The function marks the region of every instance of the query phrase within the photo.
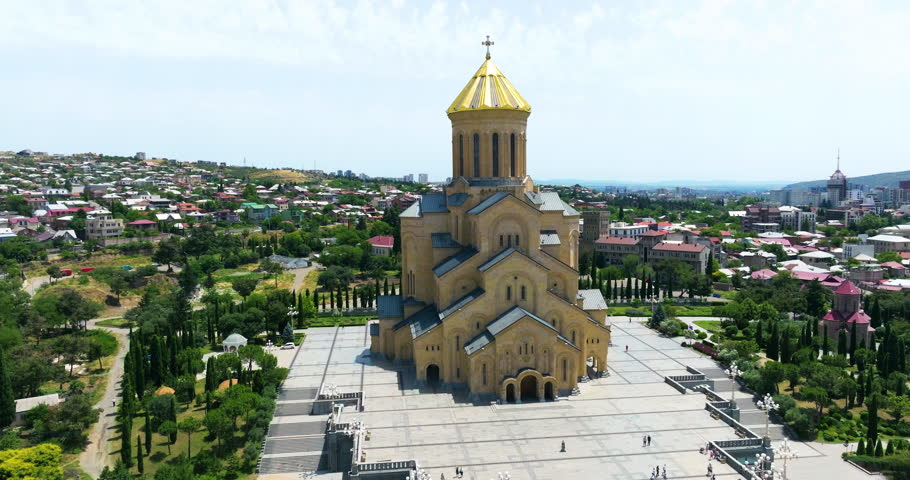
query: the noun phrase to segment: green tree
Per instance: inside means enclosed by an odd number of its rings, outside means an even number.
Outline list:
[[[245,304],[247,298],[255,289],[258,282],[257,278],[247,277],[241,277],[233,280],[231,283],[233,288],[243,299]]]
[[[153,253],[152,260],[160,264],[167,265],[168,267],[168,272],[174,271],[172,265],[180,260],[182,254],[180,246],[180,241],[178,237],[170,237],[159,242],[156,249]]]
[[[158,433],[163,436],[164,436],[167,443],[168,453],[170,456],[171,452],[171,446],[173,443],[173,439],[178,430],[177,424],[173,420],[168,420],[161,423],[158,428]]]
[[[0,478],[15,480],[64,480],[64,470],[62,466],[62,450],[60,446],[48,443],[43,443],[32,447],[0,451]]]
[[[815,403],[815,412],[817,421],[821,416],[825,407],[830,403],[830,399],[828,393],[825,389],[818,387],[811,387],[807,386],[802,389],[800,393],[804,400]]]
[[[888,412],[898,424],[902,419],[910,410],[910,397],[903,395],[898,395],[893,392],[889,392],[885,402],[888,408]]]
[[[187,456],[192,459],[191,446],[191,442],[192,434],[200,430],[202,426],[202,422],[198,419],[194,417],[189,417],[179,422],[178,427],[179,430],[187,435]]]
[[[4,350],[0,346],[0,428],[4,428],[10,425],[14,419],[16,410],[15,398],[9,373],[6,366],[7,359]]]
[[[813,317],[820,318],[826,314],[826,305],[828,297],[830,293],[818,280],[813,279],[806,287],[806,309],[808,314]]]
[[[137,447],[136,451],[137,463],[137,468],[139,473],[142,474],[144,473],[144,460],[143,451],[142,440],[141,436],[137,435]]]

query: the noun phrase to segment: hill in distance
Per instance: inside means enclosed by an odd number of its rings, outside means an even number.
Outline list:
[[[882,173],[870,175],[854,177],[848,177],[848,183],[865,185],[872,188],[877,187],[897,188],[899,181],[910,180],[910,170],[906,171]],[[822,180],[817,180],[794,183],[783,187],[783,189],[796,190],[808,190],[812,187],[824,187],[827,183],[827,179]]]
[[[279,169],[281,170],[258,170],[250,174],[250,178],[254,180],[267,180],[278,183],[303,183],[309,180],[307,176],[299,172],[291,170]]]

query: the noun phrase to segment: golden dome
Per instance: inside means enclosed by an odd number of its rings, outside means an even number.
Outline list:
[[[162,386],[156,391],[156,395],[174,395],[176,391],[172,388],[167,386]]]
[[[446,111],[450,114],[463,111],[478,110],[516,110],[530,112],[532,107],[525,101],[521,95],[492,61],[488,55],[485,61]]]

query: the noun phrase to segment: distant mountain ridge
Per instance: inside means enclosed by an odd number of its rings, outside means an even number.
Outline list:
[[[881,173],[877,174],[863,176],[853,177],[848,176],[848,183],[861,184],[871,187],[880,187],[897,188],[899,181],[910,180],[910,170],[905,171]],[[808,181],[795,183],[786,186],[782,189],[797,190],[808,190],[812,187],[824,187],[827,183],[827,179],[823,180]]]

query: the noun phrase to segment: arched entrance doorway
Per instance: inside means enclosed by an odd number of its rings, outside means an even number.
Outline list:
[[[436,364],[431,364],[427,366],[426,373],[426,380],[428,385],[432,387],[438,386],[440,379],[440,373],[439,368]]]
[[[544,392],[544,396],[545,400],[550,401],[554,401],[555,399],[554,383],[551,381],[545,382]]]
[[[516,399],[515,394],[515,388],[514,384],[509,383],[506,387],[506,402],[509,403],[514,403]]]
[[[586,363],[586,375],[590,378],[596,378],[598,370],[599,370],[598,365],[597,358],[593,356],[587,358]]]
[[[521,380],[520,389],[520,398],[522,402],[533,401],[539,400],[537,388],[538,386],[536,377],[529,375]]]

